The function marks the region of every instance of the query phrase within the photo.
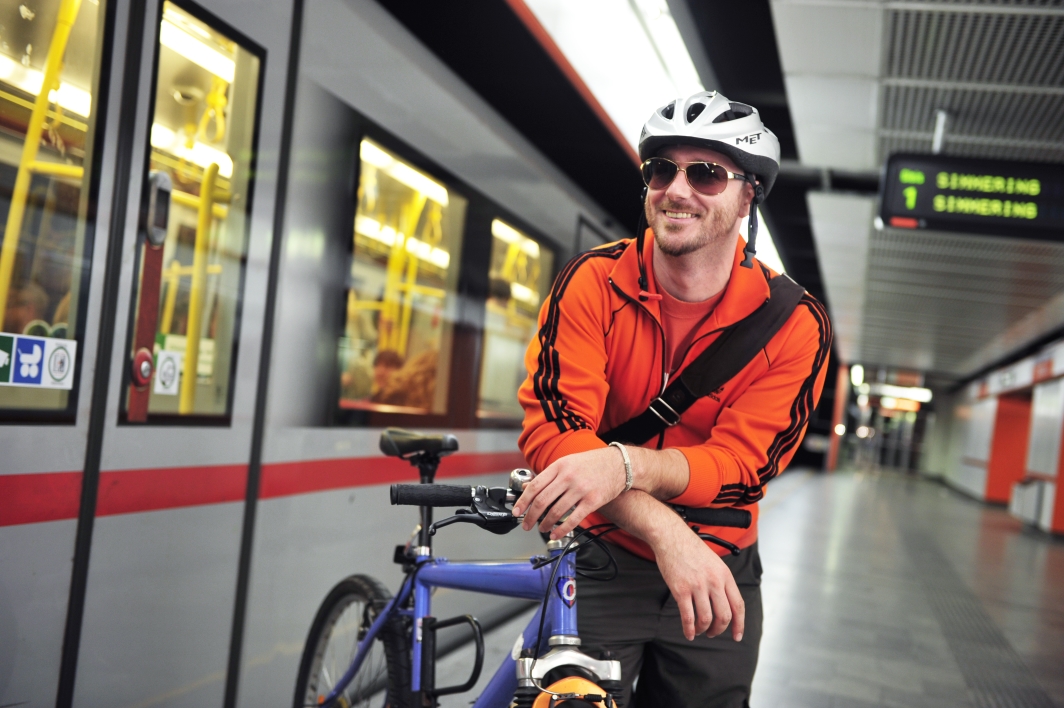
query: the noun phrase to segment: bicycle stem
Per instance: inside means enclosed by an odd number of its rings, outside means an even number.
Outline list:
[[[433,512],[430,506],[420,506],[421,528],[419,542],[422,552],[414,555],[431,555],[432,537],[429,532],[433,521]],[[423,455],[418,457],[415,464],[420,472],[420,484],[432,484],[441,458],[436,455]]]

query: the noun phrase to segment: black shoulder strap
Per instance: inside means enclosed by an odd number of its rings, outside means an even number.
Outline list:
[[[789,318],[805,293],[804,289],[785,274],[769,280],[770,298],[750,315],[728,328],[677,377],[658,398],[654,399],[644,412],[599,436],[605,442],[621,442],[642,444],[679,422],[682,414],[699,398],[715,391],[739,373],[770,341]]]

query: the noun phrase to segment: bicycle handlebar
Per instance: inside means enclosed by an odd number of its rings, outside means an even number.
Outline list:
[[[426,484],[392,484],[390,492],[392,505],[403,505],[433,507],[440,507],[471,506],[477,488],[469,486]],[[749,528],[752,522],[752,516],[749,511],[735,508],[690,508],[675,506],[676,511],[688,522],[705,526]]]
[[[680,508],[680,514],[689,522],[709,526],[744,528],[749,528],[752,522],[752,514],[747,510],[732,508]]]
[[[406,505],[435,507],[458,506],[468,506],[472,503],[475,488],[468,486],[442,485],[431,484],[393,484],[390,491],[391,503],[395,505]]]

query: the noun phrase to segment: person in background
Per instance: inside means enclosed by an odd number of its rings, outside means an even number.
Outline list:
[[[24,332],[26,326],[32,322],[42,319],[46,316],[49,302],[48,296],[44,289],[36,283],[31,281],[22,287],[10,293],[4,315],[3,331],[20,334]]]
[[[403,367],[404,361],[403,357],[396,351],[389,349],[383,349],[378,352],[375,357],[373,363],[373,395],[378,395],[388,387],[388,382],[392,375]]]

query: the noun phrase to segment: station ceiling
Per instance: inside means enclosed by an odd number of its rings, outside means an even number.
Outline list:
[[[770,0],[776,37],[801,166],[875,174],[893,152],[931,153],[937,110],[948,113],[942,154],[1043,162],[1064,162],[1064,2],[985,1]],[[811,225],[838,338],[839,356],[845,361],[924,371],[945,382],[962,380],[1060,334],[1064,321],[1064,243],[874,227],[875,196],[816,190],[807,194]]]
[[[746,0],[667,0],[687,43],[702,42],[693,48],[705,86],[758,107],[766,123],[780,137],[784,160],[777,185],[763,209],[788,273],[829,305],[837,337],[836,353],[842,361],[926,372],[937,384],[955,383],[1064,333],[1064,243],[874,227],[880,171],[891,152],[930,153],[937,110],[948,112],[943,154],[1047,162],[1064,162],[1064,0]],[[635,225],[641,183],[630,158],[506,3],[411,3],[400,0],[378,1],[614,217],[622,230]]]

